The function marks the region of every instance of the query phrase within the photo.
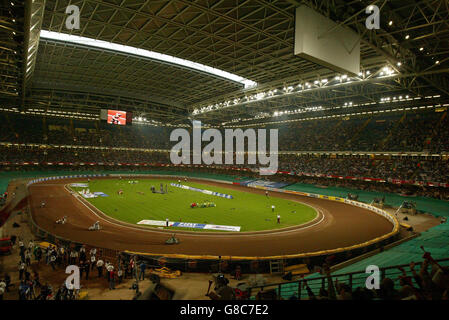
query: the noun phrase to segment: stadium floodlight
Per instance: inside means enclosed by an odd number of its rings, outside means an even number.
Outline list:
[[[46,39],[76,44],[104,49],[138,56],[161,61],[199,71],[232,81],[243,84],[245,89],[256,87],[257,83],[253,81],[231,73],[195,62],[156,52],[124,45],[109,42],[85,37],[56,32],[45,30],[41,30],[40,37]]]

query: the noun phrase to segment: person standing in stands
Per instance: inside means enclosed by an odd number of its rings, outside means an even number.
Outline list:
[[[116,273],[113,268],[110,268],[108,272],[109,284],[109,289],[111,290],[115,290],[115,279]]]
[[[91,248],[89,252],[89,253],[92,257],[93,254],[95,256],[97,252],[97,249],[95,248]]]
[[[103,260],[99,259],[96,264],[98,273],[98,278],[101,278],[102,276],[102,271],[104,263]]]
[[[31,266],[31,257],[32,255],[29,249],[28,248],[25,252],[25,262],[27,266]]]
[[[88,277],[89,279],[89,274],[91,266],[89,262],[87,261],[85,261],[84,266],[84,270],[86,274],[86,278],[84,279],[89,280]]]
[[[26,300],[27,296],[27,293],[29,289],[25,281],[21,280],[19,287],[19,300]]]
[[[78,256],[79,258],[79,252],[75,250],[73,250],[73,264],[77,264],[79,261]]]
[[[137,282],[138,279],[138,275],[136,262],[136,258],[134,255],[131,259],[130,263],[131,269],[132,277],[134,277]]]
[[[11,283],[11,278],[9,274],[7,273],[5,273],[4,277],[4,281],[6,285],[5,290],[7,292],[9,292],[9,287],[12,286]]]
[[[20,262],[19,263],[19,280],[22,280],[23,278],[26,267],[26,264],[22,261]]]
[[[107,278],[108,282],[110,281],[110,277],[111,273],[110,272],[114,270],[114,266],[108,261],[106,261],[105,266],[105,268],[107,272]]]
[[[63,248],[62,246],[58,248],[57,253],[58,253],[57,256],[57,263],[59,267],[63,267],[62,266],[64,262],[64,257],[65,253],[64,246]]]
[[[80,248],[80,254],[79,252],[80,260],[81,261],[86,261],[86,249],[84,245]]]
[[[96,257],[97,249],[95,248],[91,248],[89,252],[90,256],[90,261],[92,266],[91,269],[92,271],[93,269],[96,264]]]
[[[40,278],[38,272],[36,271],[34,271],[33,278],[33,288],[37,288],[41,286],[40,282]]]
[[[139,281],[140,280],[145,280],[145,273],[146,267],[147,267],[145,262],[143,260],[140,265]]]
[[[91,255],[90,259],[91,269],[92,271],[96,265],[96,257],[95,255]]]
[[[80,261],[79,265],[78,269],[79,267],[79,279],[82,279],[84,271],[85,271],[84,265],[84,261]]]
[[[30,240],[28,246],[28,250],[32,251],[34,248],[34,244],[33,240]]]
[[[42,258],[42,250],[38,245],[35,250],[35,259],[38,263],[39,265]]]
[[[44,252],[45,252],[45,261],[47,265],[49,264],[50,260],[50,253],[51,255],[50,247],[47,247]]]
[[[50,264],[53,270],[55,270],[56,256],[55,254],[51,254],[50,259]]]
[[[120,269],[117,271],[118,283],[121,284],[122,282],[123,277],[123,273],[122,269]]]
[[[20,251],[19,254],[21,258],[21,261],[25,261],[25,253],[26,249],[22,240],[20,240],[19,243],[19,247]]]
[[[125,271],[125,279],[129,278],[128,277],[128,275],[131,280],[133,277],[132,266],[130,262],[129,264],[127,264]]]
[[[12,245],[15,245],[17,237],[15,236],[17,235],[11,235],[11,237],[10,237]]]
[[[74,265],[76,262],[76,252],[73,248],[70,252],[69,264],[72,265]]]

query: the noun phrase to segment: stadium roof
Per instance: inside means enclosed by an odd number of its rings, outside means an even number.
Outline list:
[[[1,67],[2,84],[0,100],[4,104],[17,103],[22,110],[44,108],[96,113],[101,108],[114,108],[130,110],[149,119],[178,123],[192,117],[211,124],[269,121],[273,115],[292,118],[310,115],[337,113],[346,107],[367,110],[386,108],[394,99],[408,105],[414,97],[433,97],[425,103],[440,103],[449,96],[448,68],[449,44],[449,8],[446,0],[349,1],[345,0],[323,1],[199,0],[195,1],[171,0],[166,1],[148,0],[86,0],[78,1],[56,0],[28,0],[24,9],[25,19],[22,24],[2,11],[2,23],[8,26],[7,32],[15,32],[22,36],[1,37],[1,41],[15,44],[23,50],[11,50],[3,57],[9,64]],[[304,3],[340,24],[352,29],[361,36],[361,75],[352,77],[340,74],[298,57],[293,54],[295,7]],[[256,87],[248,89],[241,82],[208,72],[131,52],[122,52],[104,47],[40,36],[41,30],[73,35],[167,55],[217,69],[257,83]],[[366,16],[365,9],[373,3],[381,8],[381,30],[368,30],[365,25]],[[69,30],[65,28],[66,9],[69,4],[79,6],[81,14],[80,30]],[[12,0],[18,8],[21,1]]]

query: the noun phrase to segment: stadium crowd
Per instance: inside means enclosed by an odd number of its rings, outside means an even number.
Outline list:
[[[333,175],[347,177],[358,177],[377,178],[386,180],[390,179],[409,180],[423,181],[444,182],[449,181],[449,173],[447,170],[447,163],[444,161],[423,160],[398,158],[394,159],[384,159],[350,158],[338,158],[334,159],[330,158],[282,156],[280,158],[280,166],[281,170],[314,175],[322,174],[327,175]]]
[[[342,157],[338,158],[290,155],[279,155],[279,170],[314,176],[325,175],[335,175],[335,176],[368,178],[410,180],[447,183],[449,179],[449,174],[446,161],[436,160],[423,160],[406,158],[378,159],[355,157]],[[85,164],[94,163],[99,165],[140,164],[171,164],[169,152],[164,152],[136,150],[122,150],[75,148],[63,148],[51,147],[47,148],[35,147],[0,146],[0,163],[13,165],[30,164],[34,163],[43,165],[60,163],[71,164]],[[251,165],[245,165],[241,167],[251,167]]]
[[[365,286],[351,287],[348,283],[339,281],[338,278],[333,279],[328,265],[324,265],[322,271],[323,275],[321,287],[318,292],[314,292],[309,286],[307,280],[302,279],[302,286],[307,292],[308,300],[370,300],[449,300],[449,267],[442,266],[434,260],[429,252],[425,252],[423,262],[410,262],[407,272],[405,267],[398,267],[400,274],[398,278],[385,277],[381,281],[379,289],[369,289]],[[290,296],[290,300],[298,300],[297,294]]]
[[[367,118],[344,118],[333,120],[323,120],[296,122],[286,125],[272,126],[279,129],[280,150],[305,151],[388,151],[419,152],[426,151],[437,152],[448,151],[447,138],[448,131],[446,127],[449,123],[447,118],[438,113],[422,113],[416,114],[381,116]]]
[[[274,128],[279,130],[279,150],[284,151],[405,151],[414,152],[429,151],[435,153],[449,151],[449,119],[445,113],[429,112],[382,115],[360,118],[339,118],[292,122],[287,124],[279,123],[267,126],[268,129]],[[97,121],[59,119],[50,117],[45,118],[34,116],[0,113],[0,142],[21,143],[34,143],[54,145],[68,145],[114,147],[166,149],[171,149],[170,134],[173,128],[133,124],[132,126],[116,126]]]
[[[102,251],[95,248],[86,249],[84,245],[76,247],[49,245],[45,246],[32,240],[27,244],[21,239],[11,235],[11,240],[20,258],[17,266],[18,278],[18,283],[12,283],[10,273],[4,273],[0,280],[0,301],[4,295],[15,291],[19,300],[74,300],[79,298],[80,289],[84,286],[81,285],[79,289],[75,288],[74,284],[66,285],[65,281],[59,287],[55,288],[47,281],[41,277],[37,270],[45,266],[53,271],[62,270],[65,275],[66,266],[73,265],[79,268],[80,281],[100,281],[111,290],[115,289],[116,284],[120,284],[128,279],[145,280],[147,265],[145,261],[138,261],[135,257],[125,258],[119,255],[115,265],[102,255]],[[138,284],[136,280],[130,289],[138,291]]]
[[[169,139],[171,128],[139,125],[127,126],[115,126],[95,121],[68,120],[49,117],[28,116],[17,114],[0,113],[0,142],[5,142],[0,147],[0,156],[1,170],[18,170],[22,171],[56,167],[77,171],[85,170],[87,167],[98,170],[111,170],[115,169],[138,170],[146,169],[157,164],[171,164],[168,151],[151,151],[147,149],[159,149],[170,150],[172,144]],[[279,129],[279,149],[291,151],[340,151],[344,150],[363,151],[425,151],[434,152],[449,151],[449,119],[445,113],[429,112],[422,113],[379,115],[368,118],[341,118],[337,119],[295,122],[273,126]],[[375,158],[355,156],[318,156],[310,155],[280,155],[279,160],[279,170],[295,174],[296,181],[327,185],[348,186],[355,185],[364,189],[377,191],[400,192],[403,187],[386,184],[349,180],[353,178],[357,180],[364,178],[380,179],[389,182],[393,180],[444,183],[449,183],[449,172],[446,161],[405,157],[383,157]],[[447,200],[448,191],[440,189],[415,188],[413,193]],[[234,165],[230,167],[257,167]],[[13,145],[26,142],[26,146]],[[346,177],[349,179],[337,179],[337,177]]]
[[[286,173],[269,178],[273,180],[291,181],[291,183],[300,182],[318,185],[355,188],[363,190],[399,193],[406,193],[432,197],[440,199],[449,199],[449,188],[442,187],[437,188],[439,183],[447,184],[449,180],[449,172],[447,168],[447,161],[437,160],[424,160],[403,158],[385,159],[378,159],[347,157],[340,158],[288,155],[280,155],[279,160],[279,171]],[[189,166],[177,167],[172,167],[168,152],[154,152],[138,151],[59,148],[52,148],[5,146],[0,146],[0,161],[2,171],[6,171],[67,170],[75,172],[89,171],[109,171],[113,170],[140,171],[159,169],[164,166],[170,166],[170,170],[190,171]],[[247,168],[246,175],[256,176],[258,165],[224,165],[217,167],[191,168],[194,172],[199,170],[214,173],[241,174],[234,169]],[[368,181],[371,179],[380,179],[382,182]],[[426,186],[429,182],[436,187]]]
[[[79,299],[80,289],[76,289],[73,284],[62,283],[59,287],[55,288],[37,272],[37,268],[51,268],[52,272],[63,270],[69,265],[74,265],[78,267],[80,272],[80,279],[85,283],[89,281],[100,281],[111,290],[115,289],[116,284],[120,284],[128,279],[133,279],[134,283],[130,289],[135,290],[137,295],[139,291],[137,280],[144,281],[149,267],[145,261],[138,261],[136,257],[126,258],[119,256],[115,266],[103,257],[101,253],[95,248],[88,249],[84,246],[73,248],[62,246],[44,246],[31,240],[27,245],[22,239],[17,238],[17,251],[20,258],[17,268],[18,276],[18,282],[13,282],[10,273],[4,273],[0,280],[0,301],[7,294],[16,293],[19,300],[72,300]],[[338,277],[332,277],[329,264],[325,263],[320,270],[323,276],[320,289],[314,292],[310,287],[306,279],[302,278],[300,287],[307,291],[307,300],[449,300],[449,267],[444,267],[434,260],[429,252],[425,252],[422,262],[411,262],[407,268],[397,267],[400,273],[398,277],[385,277],[381,280],[379,289],[369,289],[365,286],[353,287],[349,284],[338,280]],[[300,300],[295,292],[289,299],[294,300]],[[263,299],[260,293],[256,295],[256,299]],[[236,295],[232,294],[227,299],[235,299]],[[14,235],[12,240],[16,242]],[[146,280],[152,280],[150,276]]]

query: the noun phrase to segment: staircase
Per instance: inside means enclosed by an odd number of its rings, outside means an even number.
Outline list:
[[[352,138],[348,141],[347,145],[349,148],[347,149],[351,150],[352,143],[357,140],[361,133],[367,126],[372,120],[372,117],[370,117],[357,129]]]
[[[401,123],[403,123],[406,118],[407,114],[405,111],[403,115],[401,118],[397,123],[390,131],[386,138],[382,140],[379,146],[379,150],[383,150],[383,149],[386,144],[390,139],[393,135],[393,133],[397,130]]]
[[[6,122],[8,127],[11,133],[12,132],[16,138],[18,137],[18,133],[15,131],[11,120],[7,113],[5,113]]]
[[[432,133],[430,137],[429,138],[431,144],[432,142],[437,135],[438,135],[440,128],[444,122],[444,121],[447,116],[447,111],[445,111],[437,123],[434,127],[434,130],[432,130]]]
[[[42,129],[43,127],[42,134],[42,141],[43,143],[47,143],[48,139],[49,138],[45,139],[44,138],[44,137],[48,137],[48,129],[47,124],[46,117],[45,115],[42,119]]]

